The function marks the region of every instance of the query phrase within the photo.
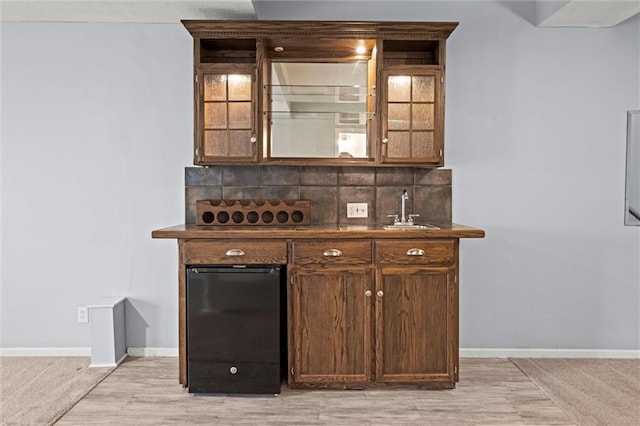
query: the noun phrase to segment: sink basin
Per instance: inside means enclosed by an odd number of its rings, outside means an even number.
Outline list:
[[[436,229],[441,229],[437,227],[432,225],[426,224],[395,224],[393,225],[387,225],[383,226],[383,229],[388,230],[415,230]]]

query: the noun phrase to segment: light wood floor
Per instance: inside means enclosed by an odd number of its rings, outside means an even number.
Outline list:
[[[435,391],[413,390],[366,390],[358,391],[290,390],[285,387],[279,396],[217,396],[188,394],[177,382],[177,358],[133,358],[126,361],[58,421],[57,425],[117,424],[150,424],[285,425],[345,424],[354,425],[422,424],[447,425],[476,424],[490,425],[559,425],[576,424],[575,417],[564,411],[508,359],[461,359],[461,379],[456,389]]]

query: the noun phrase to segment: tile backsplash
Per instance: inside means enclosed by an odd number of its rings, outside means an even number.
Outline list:
[[[351,167],[265,166],[218,166],[214,167],[185,167],[185,223],[196,223],[196,201],[204,199],[308,199],[311,203],[311,224],[373,225],[391,223],[388,214],[400,214],[402,190],[407,189],[409,196],[406,206],[406,214],[415,213],[420,215],[416,222],[429,222],[450,223],[452,207],[452,174],[450,169]],[[368,218],[347,218],[347,202],[368,202]]]

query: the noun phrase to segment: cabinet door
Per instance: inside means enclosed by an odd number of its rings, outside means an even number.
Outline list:
[[[209,64],[198,67],[196,94],[196,142],[194,164],[245,163],[257,161],[257,141],[255,132],[256,102],[256,67],[252,64]]]
[[[389,267],[379,269],[376,293],[376,381],[381,382],[443,382],[444,387],[454,387],[454,367],[457,339],[454,338],[455,322],[455,303],[454,270],[450,268],[407,268]]]
[[[299,270],[294,273],[292,333],[293,344],[292,385],[301,385],[325,387],[361,387],[366,382],[371,380],[372,372],[372,326],[371,322],[372,280],[369,270],[353,271],[326,270],[320,271]]]
[[[415,163],[439,165],[443,165],[443,99],[441,73],[437,70],[420,70],[420,67],[388,70],[383,71],[381,111],[381,163]]]

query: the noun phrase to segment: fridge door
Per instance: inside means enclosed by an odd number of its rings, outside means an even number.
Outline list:
[[[224,393],[280,393],[280,267],[249,267],[243,268],[221,267],[192,267],[187,269],[187,376],[189,392]]]

